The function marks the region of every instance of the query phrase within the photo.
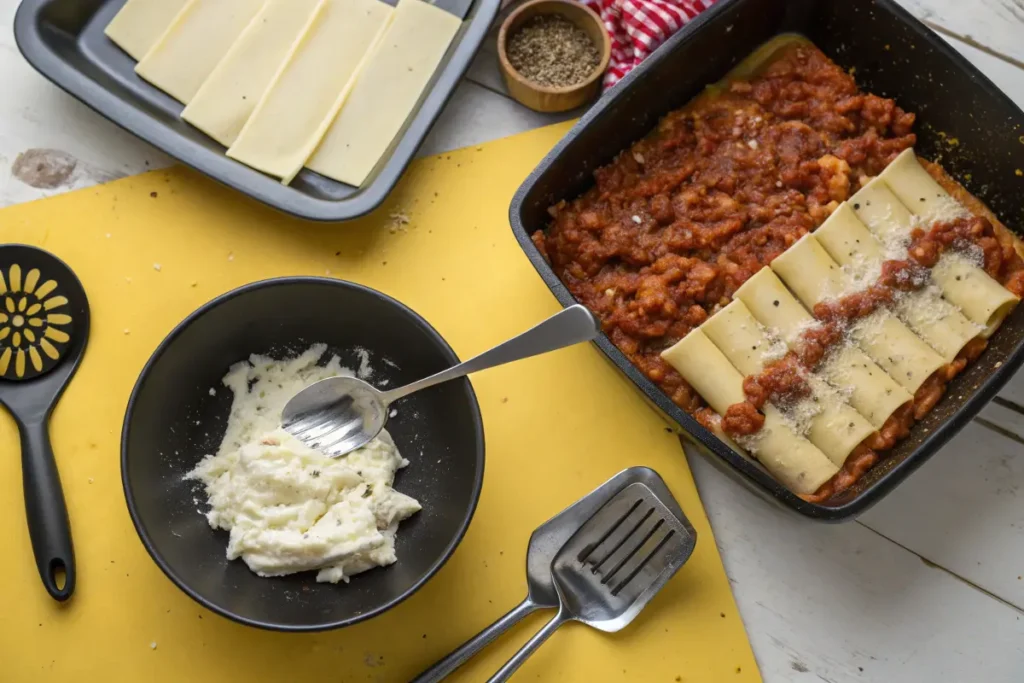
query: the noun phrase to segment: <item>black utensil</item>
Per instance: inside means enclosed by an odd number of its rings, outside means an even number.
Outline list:
[[[38,569],[47,591],[55,600],[66,601],[74,591],[76,574],[68,514],[48,434],[48,421],[53,409],[78,366],[86,346],[89,327],[89,310],[86,294],[79,280],[65,263],[48,252],[25,245],[2,245],[0,249],[0,402],[14,418],[20,431],[25,503],[30,536]]]

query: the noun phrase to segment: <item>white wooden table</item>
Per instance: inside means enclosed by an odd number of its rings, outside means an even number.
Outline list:
[[[765,681],[974,682],[1024,682],[1024,408],[1024,373],[964,431],[907,482],[858,521],[840,526],[822,526],[782,512],[737,487],[697,456],[690,459]],[[171,164],[171,159],[112,125],[47,82],[21,59],[10,31],[17,0],[0,0],[0,189],[0,206],[31,200]],[[961,51],[1022,107],[1024,103],[1024,0],[898,0]],[[513,134],[557,120],[525,110],[505,95],[492,49],[484,49],[421,151],[430,154]],[[35,149],[58,150],[77,165],[64,181],[58,168],[56,187],[32,187],[12,172],[18,155]]]

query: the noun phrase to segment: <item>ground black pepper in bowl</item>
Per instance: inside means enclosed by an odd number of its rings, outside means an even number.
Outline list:
[[[581,83],[591,76],[600,63],[600,53],[585,31],[569,20],[557,14],[537,15],[526,22],[508,38],[506,50],[509,63],[523,77],[539,85],[549,87],[567,87]]]

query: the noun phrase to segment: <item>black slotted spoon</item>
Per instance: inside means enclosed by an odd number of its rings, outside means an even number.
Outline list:
[[[89,311],[87,297],[79,280],[65,263],[48,252],[26,245],[1,245],[0,250],[0,402],[13,416],[20,433],[25,504],[29,532],[38,570],[47,591],[55,600],[66,601],[74,591],[76,574],[69,519],[48,433],[48,422],[53,409],[78,366],[85,350],[89,328]]]

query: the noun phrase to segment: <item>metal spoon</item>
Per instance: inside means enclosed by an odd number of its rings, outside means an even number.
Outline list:
[[[632,482],[658,476],[648,468],[634,467],[617,474],[592,492],[540,526],[530,537],[527,556],[528,595],[520,604],[451,653],[415,678],[411,683],[439,683],[486,646],[528,615],[540,609],[558,607],[559,601],[550,572],[552,561],[560,549],[577,530],[618,492]]]
[[[302,390],[289,401],[282,413],[282,427],[304,443],[334,458],[340,457],[369,443],[386,425],[390,404],[415,392],[468,374],[594,339],[599,331],[596,321],[584,306],[575,305],[562,311],[513,339],[458,365],[403,387],[384,392],[355,377],[334,377],[317,382]]]
[[[567,621],[575,620],[606,632],[616,632],[628,625],[689,558],[696,544],[696,533],[660,479],[657,487],[636,481],[622,489],[581,527],[558,552],[551,566],[551,572],[560,603],[556,616],[527,642],[487,683],[502,683],[507,681],[550,635]]]

